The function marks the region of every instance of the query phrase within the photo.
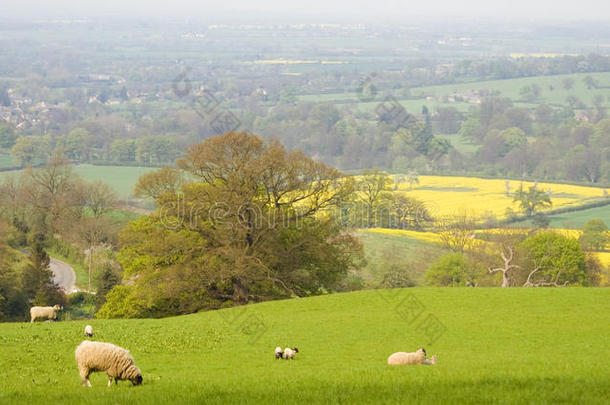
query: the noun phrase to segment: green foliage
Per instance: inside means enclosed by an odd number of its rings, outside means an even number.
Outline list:
[[[0,321],[15,320],[24,320],[24,316],[27,310],[27,299],[21,290],[19,276],[18,272],[16,271],[18,259],[17,254],[6,243],[4,234],[6,227],[0,218]]]
[[[330,211],[342,199],[354,192],[351,180],[340,180],[339,172],[307,158],[300,152],[286,151],[277,141],[266,144],[259,137],[245,133],[227,133],[190,147],[179,166],[190,173],[191,183],[177,183],[172,175],[163,175],[167,170],[142,177],[137,188],[154,198],[160,208],[155,215],[142,217],[128,225],[120,235],[121,247],[118,258],[124,270],[124,279],[135,280],[128,290],[118,285],[109,294],[99,316],[165,316],[230,305],[283,297],[317,295],[341,286],[349,271],[359,267],[362,254],[359,242],[335,222]]]
[[[518,202],[521,209],[527,216],[532,216],[539,208],[550,207],[552,204],[549,194],[539,189],[534,185],[534,186],[529,187],[528,191],[524,191],[522,184],[519,190],[515,194],[513,202]]]
[[[532,223],[536,228],[541,229],[548,228],[550,221],[549,217],[543,213],[537,213],[533,215],[532,219]]]
[[[22,290],[30,302],[34,305],[44,306],[63,305],[65,302],[65,296],[60,292],[59,288],[53,279],[53,274],[49,267],[50,259],[44,248],[44,243],[45,237],[41,234],[34,234],[30,243],[30,252],[28,260],[23,269],[21,284],[22,284]]]
[[[3,122],[3,120],[0,120],[0,149],[8,149],[12,148],[17,138],[17,135],[12,127],[7,123]]]
[[[119,318],[131,318],[146,317],[151,315],[150,311],[145,306],[145,302],[141,299],[137,298],[135,294],[135,289],[133,286],[117,285],[106,295],[106,302],[96,314],[96,318],[104,319]]]
[[[97,296],[95,295],[80,291],[71,294],[67,296],[67,306],[59,313],[60,320],[69,320],[93,318],[94,312],[95,314]]]
[[[415,285],[414,281],[411,278],[409,273],[407,269],[397,264],[392,264],[388,269],[383,275],[380,283],[380,287],[385,288],[395,288],[414,287]]]
[[[574,285],[584,285],[586,277],[585,255],[578,241],[574,239],[560,235],[554,232],[542,232],[526,239],[521,245],[525,250],[528,258],[529,269],[540,268],[536,273],[536,279],[549,283],[555,283],[559,285],[568,283]]]
[[[39,136],[23,136],[18,138],[17,138],[11,150],[11,154],[16,163],[20,164],[22,167],[32,163],[37,160],[44,160],[48,155],[48,144],[47,140]]]
[[[602,219],[596,218],[590,220],[584,225],[582,234],[580,240],[586,249],[595,250],[603,250],[610,241],[610,234],[607,226]]]
[[[462,253],[448,253],[440,258],[431,265],[426,271],[425,277],[427,285],[436,286],[450,286],[454,287],[459,286],[474,285],[476,281],[476,274],[471,263],[469,263],[467,257]]]

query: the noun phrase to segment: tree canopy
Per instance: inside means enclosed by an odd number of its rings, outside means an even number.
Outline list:
[[[349,272],[358,268],[362,261],[362,248],[357,239],[345,231],[334,217],[334,208],[353,191],[353,181],[342,178],[339,172],[307,157],[301,151],[289,151],[276,141],[265,142],[258,136],[243,132],[230,132],[189,147],[178,165],[189,180],[178,184],[174,175],[166,169],[142,178],[137,188],[154,198],[159,208],[154,215],[143,217],[127,226],[120,235],[121,248],[119,259],[125,271],[124,277],[132,281],[131,286],[123,286],[108,293],[107,302],[97,315],[103,317],[126,316],[162,316],[282,297],[315,295],[336,288]]]

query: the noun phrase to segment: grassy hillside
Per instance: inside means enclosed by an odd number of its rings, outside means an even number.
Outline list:
[[[437,257],[441,256],[446,251],[438,243],[438,237],[430,233],[377,228],[359,230],[359,237],[363,245],[367,264],[360,275],[370,285],[377,286],[383,275],[390,266],[397,266],[408,274],[410,280],[420,285],[423,284],[423,280],[425,268]]]
[[[583,225],[589,220],[598,218],[603,220],[608,225],[610,225],[610,206],[604,206],[580,211],[576,211],[555,215],[549,216],[551,227],[560,228],[582,229]]]
[[[73,354],[74,348],[81,342],[85,321],[0,325],[0,403],[134,404],[173,403],[428,403],[454,402],[469,403],[604,403],[610,394],[610,347],[606,343],[610,327],[610,289],[576,288],[554,289],[449,289],[414,289],[371,291],[265,303],[251,306],[157,320],[94,320],[95,339],[113,342],[130,349],[144,375],[144,384],[136,388],[126,381],[107,389],[105,376],[98,373],[91,378],[93,389],[81,388]],[[394,351],[413,351],[420,346],[437,355],[439,362],[436,366],[388,367],[385,358]],[[278,345],[295,345],[301,350],[295,361],[273,360],[273,350]],[[444,332],[436,339],[419,323],[432,315],[442,323]],[[419,308],[423,314],[415,320],[409,315]]]

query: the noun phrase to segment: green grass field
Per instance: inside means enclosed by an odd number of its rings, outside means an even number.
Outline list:
[[[96,180],[100,180],[110,185],[117,193],[121,198],[125,198],[133,196],[133,189],[140,176],[155,170],[155,168],[143,167],[119,166],[102,166],[86,165],[79,165],[74,168],[75,172],[85,179],[91,181]]]
[[[607,342],[610,325],[610,289],[582,288],[544,289],[501,288],[451,289],[414,288],[410,289],[371,291],[287,300],[158,320],[104,320],[0,324],[0,404],[49,404],[260,403],[470,403],[526,403],[546,404],[567,403],[606,404],[610,391],[610,347]],[[83,340],[82,331],[87,322],[93,326],[96,340],[113,342],[130,350],[143,373],[144,384],[135,388],[127,381],[107,389],[105,375],[98,373],[91,378],[93,389],[81,387],[73,353],[76,346]],[[436,366],[386,366],[387,355],[397,351],[412,351],[422,346],[439,358]],[[277,345],[298,347],[300,351],[295,361],[274,360],[273,351]],[[434,341],[435,333],[421,325],[430,315],[437,318],[444,332]],[[419,312],[420,316],[415,319],[410,315]]]
[[[0,168],[4,168],[11,167],[15,166],[15,165],[10,155],[2,154],[0,154]]]
[[[601,73],[588,73],[530,77],[503,80],[483,81],[434,86],[418,87],[411,89],[411,96],[420,98],[414,99],[401,100],[401,104],[410,112],[419,113],[424,105],[433,110],[439,107],[454,107],[463,112],[467,111],[474,105],[465,102],[443,103],[440,98],[454,93],[465,94],[472,90],[488,90],[492,92],[499,92],[500,96],[511,98],[516,105],[527,108],[535,108],[537,104],[543,103],[555,105],[567,105],[566,99],[570,96],[575,96],[589,107],[593,107],[593,100],[598,94],[603,97],[602,104],[606,107],[610,106],[610,71]],[[373,112],[384,99],[379,95],[376,100],[368,102],[361,102],[355,89],[354,92],[331,94],[311,94],[298,96],[298,100],[305,101],[354,105],[361,111]],[[541,89],[541,96],[533,102],[526,102],[521,99],[520,91],[523,87],[537,84]],[[599,82],[599,88],[589,90],[583,80],[586,76],[590,76]],[[566,77],[574,80],[573,88],[566,90],[563,86],[563,81]]]
[[[406,270],[411,280],[423,285],[424,270],[436,256],[440,256],[445,252],[443,248],[436,244],[401,235],[392,235],[362,230],[359,233],[359,238],[363,245],[367,264],[363,270],[361,275],[364,280],[368,282],[378,281],[381,274],[386,271],[389,264],[398,265]],[[414,264],[422,264],[420,267]]]
[[[100,180],[108,184],[113,188],[120,198],[128,198],[133,196],[133,190],[140,176],[155,170],[155,168],[145,167],[117,166],[97,166],[86,164],[74,166],[74,171],[83,178],[90,181]],[[21,173],[18,171],[9,171],[7,172],[0,172],[0,178]],[[0,159],[0,165],[3,163]]]
[[[580,211],[576,211],[555,215],[549,216],[550,222],[550,226],[556,228],[581,229],[587,221],[598,218],[603,220],[606,224],[610,226],[610,206],[603,206],[601,207],[593,208]]]

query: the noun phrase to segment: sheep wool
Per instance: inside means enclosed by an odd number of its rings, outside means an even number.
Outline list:
[[[92,387],[88,377],[92,372],[99,371],[107,372],[108,380],[108,385],[110,388],[112,379],[118,384],[118,380],[130,380],[134,386],[141,384],[143,379],[139,368],[134,363],[134,359],[128,351],[118,346],[109,343],[89,341],[85,340],[76,348],[75,353],[76,361],[82,381],[82,385]]]
[[[425,364],[426,358],[426,354],[425,349],[422,348],[413,353],[399,352],[394,353],[388,357],[388,365],[404,365]]]
[[[33,323],[37,318],[46,319],[53,319],[53,320],[57,318],[57,312],[63,309],[63,306],[56,305],[52,307],[49,306],[45,307],[35,306],[30,309],[31,323]]]
[[[283,353],[282,348],[278,346],[275,350],[275,359],[281,359],[283,357]]]
[[[296,353],[298,353],[298,348],[294,347],[296,348],[285,348],[284,351],[284,359],[288,360],[289,359],[294,359]]]
[[[93,331],[92,326],[88,325],[86,325],[84,332],[85,336],[90,337],[94,336],[93,335]]]

